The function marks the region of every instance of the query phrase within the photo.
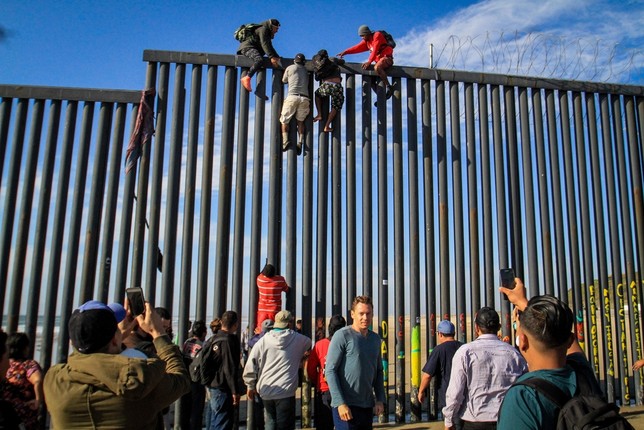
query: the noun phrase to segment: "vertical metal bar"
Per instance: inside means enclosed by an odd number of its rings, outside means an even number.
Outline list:
[[[476,142],[474,106],[474,86],[470,82],[465,85],[465,122],[466,128],[467,172],[467,190],[469,211],[468,212],[469,219],[468,223],[469,231],[470,273],[471,315],[481,307],[481,284],[480,267],[479,234],[478,183],[477,177]],[[474,339],[474,331],[470,330],[470,339]],[[462,329],[466,331],[466,323]]]
[[[562,192],[565,188],[566,179],[561,177],[559,148],[560,142],[557,132],[555,105],[555,95],[553,90],[545,90],[547,138],[550,163],[552,199],[554,218],[556,257],[558,296],[563,302],[568,303],[568,289],[571,285],[575,287],[579,285],[578,252],[577,248],[569,253],[571,259],[577,258],[576,265],[566,264],[566,250],[565,245]],[[582,301],[575,298],[571,307],[574,312],[576,304]],[[573,298],[576,293],[579,298],[579,288],[573,288]],[[575,281],[571,283],[568,282],[568,272]]]
[[[363,240],[362,249],[363,261],[362,265],[363,269],[363,279],[362,284],[363,290],[363,294],[368,296],[373,297],[373,224],[373,213],[372,209],[373,205],[372,186],[373,171],[372,162],[372,121],[371,106],[372,98],[370,86],[371,86],[371,78],[363,75],[362,80],[362,194],[362,206]],[[351,324],[350,317],[348,314],[347,323]],[[349,303],[353,300],[350,296]]]
[[[496,205],[496,214],[499,268],[506,268],[510,266],[509,261],[509,257],[508,240],[509,236],[506,188],[506,170],[504,162],[504,152],[503,148],[504,144],[502,131],[503,127],[502,123],[500,90],[499,86],[493,85],[491,89],[492,115],[492,124],[494,151],[494,161]],[[494,302],[494,297],[498,295],[495,288],[494,295],[488,290],[487,299],[487,306],[493,306]]]
[[[451,144],[452,184],[453,203],[454,243],[464,244],[463,205],[463,193],[461,159],[460,103],[459,86],[459,82],[450,82],[449,86],[450,90],[450,110]],[[466,321],[465,298],[466,294],[465,283],[465,257],[464,246],[454,246],[455,264],[455,272],[457,327],[457,338],[462,342],[467,342],[466,329]]]
[[[377,152],[378,168],[378,276],[379,282],[378,305],[378,313],[380,320],[379,334],[382,340],[382,355],[384,378],[384,391],[388,394],[389,380],[389,309],[388,305],[389,283],[388,267],[389,261],[388,252],[388,179],[387,140],[387,108],[385,100],[383,87],[378,85],[377,98],[379,102],[377,108],[377,140],[378,148]],[[388,423],[389,400],[386,394],[384,405],[384,411],[379,417],[379,423]]]
[[[318,139],[318,174],[317,178],[318,182],[317,201],[317,232],[316,292],[315,304],[316,326],[318,328],[324,329],[327,304],[327,254],[328,250],[327,246],[328,240],[328,194],[329,172],[329,141],[326,133],[323,132],[324,124],[320,121],[318,127],[317,137]],[[326,117],[328,110],[328,103],[322,103],[322,116]]]
[[[263,209],[262,202],[263,178],[264,143],[265,111],[265,100],[263,96],[266,92],[266,73],[264,69],[260,69],[256,76],[255,121],[253,144],[254,148],[253,182],[251,232],[250,257],[249,296],[249,325],[252,332],[262,321],[256,321],[258,294],[256,283],[256,277],[261,269],[260,265],[261,227]],[[252,430],[256,428],[254,417],[255,411],[255,405],[253,401],[247,401],[247,428]]]
[[[279,117],[283,99],[283,86],[282,81],[283,71],[276,69],[272,69],[272,95],[270,129],[269,183],[268,224],[267,240],[268,250],[268,259],[276,268],[278,273],[282,271],[281,264],[281,231],[282,215],[281,211],[282,205],[282,164],[281,126],[279,122]],[[294,309],[290,302],[292,296],[287,293],[284,308],[290,309]]]
[[[346,272],[346,286],[345,303],[347,303],[357,295],[357,235],[356,200],[357,196],[356,191],[356,125],[355,116],[356,112],[355,81],[355,75],[346,75],[345,101],[346,123],[344,132],[346,140],[346,230],[347,244],[346,251],[347,255]],[[347,307],[339,306],[339,314]]]
[[[150,168],[150,157],[151,145],[144,145],[139,164],[139,171],[136,195],[129,193],[125,198],[136,198],[136,209],[134,227],[130,286],[141,286],[144,268],[153,263],[156,269],[158,254],[156,246],[152,254],[148,253],[148,265],[144,266],[143,260],[144,256],[145,234],[147,223],[146,215],[148,195],[148,188]],[[146,280],[144,288],[146,292],[146,299],[151,303],[156,303],[156,271],[152,269],[151,273],[146,270]],[[156,88],[156,82],[157,64],[152,62],[147,65],[146,76],[146,89]],[[153,246],[155,241],[158,241],[158,227],[152,219],[151,233],[148,242],[148,249]],[[163,149],[163,141],[159,139],[159,134],[155,129],[155,151]],[[165,127],[165,115],[160,110],[166,99],[162,101],[160,96],[157,114],[161,113],[161,124]],[[152,187],[154,191],[155,186],[160,187],[160,177],[152,177]],[[150,207],[152,218],[160,214],[160,208]],[[129,240],[129,231],[122,230],[121,240]],[[116,287],[122,290],[119,299],[123,296],[125,283]],[[126,260],[119,259],[119,264],[124,263],[127,268]],[[152,205],[155,198],[161,199],[152,194]],[[163,127],[160,134],[164,136]],[[130,170],[132,175],[135,170]],[[160,168],[155,165],[156,170]],[[123,257],[128,257],[123,253]]]
[[[27,311],[25,331],[31,340],[35,342],[38,322],[38,309],[40,301],[46,241],[48,235],[48,219],[50,211],[52,184],[56,157],[61,114],[61,100],[51,100],[50,105],[49,116],[40,188],[41,188],[34,238],[35,240],[31,268],[31,274],[28,287],[29,293]]]
[[[395,298],[394,302],[395,312],[396,379],[395,388],[395,421],[399,423],[404,422],[406,413],[405,373],[406,369],[405,340],[405,291],[408,286],[405,281],[405,264],[404,255],[405,243],[403,197],[404,193],[403,186],[403,130],[402,111],[400,91],[396,91],[392,99],[393,141],[393,170],[394,212],[394,288]],[[396,88],[402,88],[400,78],[391,78]]]
[[[14,132],[8,177],[9,182],[6,186],[6,193],[1,232],[2,246],[0,249],[0,285],[7,285],[10,255],[16,204],[16,196],[17,196],[21,166],[27,116],[29,105],[29,99],[18,99],[16,117],[14,124]],[[0,288],[0,316],[3,315],[6,288]]]
[[[613,249],[613,257],[619,256],[619,266],[616,270],[613,264],[613,288],[612,292],[616,303],[616,311],[615,316],[620,324],[615,324],[618,350],[617,355],[622,360],[618,360],[620,387],[622,391],[623,405],[630,405],[631,401],[632,386],[629,385],[628,372],[629,368],[628,361],[628,353],[629,349],[626,340],[626,322],[624,294],[628,284],[623,274],[627,275],[633,270],[628,267],[628,250],[632,245],[631,224],[628,214],[632,213],[630,208],[628,196],[628,179],[626,175],[626,163],[624,151],[624,137],[623,132],[625,128],[623,119],[625,115],[622,109],[621,101],[619,95],[615,95],[610,97],[613,104],[613,117],[614,151],[617,155],[618,190],[621,204],[621,217],[611,218],[611,232],[615,223],[615,234],[620,235],[617,226],[621,219],[622,235],[623,241],[618,241]],[[620,249],[620,244],[624,249],[626,256],[626,271],[623,270]],[[616,200],[615,209],[619,205]]]
[[[581,244],[583,251],[583,258],[584,270],[583,279],[587,289],[590,317],[589,322],[594,327],[590,331],[592,336],[593,358],[595,370],[605,393],[606,387],[606,380],[601,377],[599,367],[600,360],[597,334],[601,332],[601,323],[597,322],[596,314],[597,310],[595,301],[596,291],[594,270],[591,241],[590,220],[590,209],[588,201],[588,185],[586,170],[587,164],[584,149],[584,130],[581,94],[572,92],[573,102],[573,107],[575,139],[574,144],[571,142],[572,149],[577,151],[576,156],[577,166],[573,166],[577,172],[580,208],[580,214],[588,214],[588,216],[580,216],[582,226]],[[569,195],[569,206],[576,203],[570,200],[571,196]],[[566,100],[568,96],[563,93]]]
[[[342,313],[343,278],[342,273],[342,251],[343,247],[342,228],[342,167],[341,138],[340,134],[341,126],[341,115],[336,115],[334,122],[331,140],[332,144],[331,160],[332,166],[332,176],[331,180],[332,194],[331,216],[332,222],[332,295],[331,306],[332,314]]]
[[[237,73],[236,68],[226,66],[225,75],[223,109],[219,179],[218,213],[217,222],[215,252],[214,300],[213,311],[216,316],[222,315],[226,308],[226,301],[228,286],[228,260],[229,256],[231,205],[234,132]]]
[[[409,277],[410,305],[409,310],[411,335],[410,342],[410,422],[420,422],[422,415],[421,405],[418,401],[418,389],[420,385],[421,373],[421,320],[420,305],[421,301],[420,286],[420,261],[419,194],[418,159],[418,138],[417,85],[418,81],[414,79],[406,79],[407,97],[407,131],[408,153],[408,176],[407,181],[409,197],[408,209],[409,235]]]
[[[204,133],[201,198],[200,203],[199,247],[198,256],[197,283],[196,320],[206,320],[207,296],[210,237],[210,230],[212,206],[212,193],[214,146],[214,139],[216,108],[217,84],[217,65],[209,65],[207,71],[206,97],[204,125]]]
[[[244,255],[244,243],[246,187],[248,136],[249,100],[249,93],[243,86],[239,86],[239,97],[237,133],[237,155],[235,189],[235,208],[233,256],[232,261],[232,276],[231,280],[232,292],[232,309],[237,312],[241,319],[242,311],[242,292]]]
[[[9,284],[10,297],[7,322],[7,329],[9,333],[17,332],[20,309],[20,304],[25,272],[25,264],[29,235],[29,231],[34,195],[34,191],[39,151],[40,151],[45,100],[34,100],[26,160],[23,169],[22,193],[20,198],[21,204],[18,213],[18,222],[16,238],[14,242],[12,275],[10,283],[5,284],[5,289]],[[31,338],[32,348],[36,339]]]
[[[429,355],[436,345],[436,338],[435,334],[437,309],[436,302],[436,247],[435,240],[434,177],[433,158],[431,100],[431,81],[422,79],[421,84],[422,126],[423,168],[424,226],[425,256],[426,285],[425,289],[426,295],[426,350]],[[430,384],[428,413],[430,421],[437,417],[437,399],[435,386]]]
[[[70,175],[78,106],[78,102],[70,100],[67,104],[64,131],[61,150],[58,182],[52,229],[52,236],[49,257],[49,269],[46,281],[46,295],[43,328],[41,363],[44,369],[48,369],[52,361],[52,355],[59,283],[65,220],[65,215],[68,199]]]
[[[295,145],[291,145],[291,148],[285,153],[287,158],[286,173],[286,179],[285,222],[285,247],[284,252],[285,256],[284,273],[286,279],[290,287],[289,292],[288,309],[292,311],[295,316],[296,312],[296,298],[300,291],[300,286],[297,280],[297,258],[298,254],[296,237],[297,235],[297,170],[298,158]],[[297,126],[290,127],[290,132],[294,134],[293,139],[294,143],[298,137],[296,131]]]
[[[598,150],[598,136],[594,94],[586,98],[588,144],[590,151],[592,174],[588,179],[588,185],[593,193],[593,201],[595,224],[595,240],[597,252],[595,264],[599,271],[599,286],[602,296],[600,309],[602,313],[604,326],[604,353],[607,357],[606,367],[607,397],[610,402],[615,401],[615,374],[611,317],[611,303],[607,265],[609,258],[606,253],[610,252],[606,248],[606,236],[604,220],[604,201],[602,188],[599,180],[602,170],[600,164]],[[610,141],[610,127],[607,95],[601,95],[602,122],[606,121],[602,129],[608,129],[608,137]],[[581,144],[578,148],[578,159],[584,161]],[[580,108],[576,114],[583,114]]]
[[[183,345],[188,335],[190,314],[190,299],[193,285],[192,278],[194,227],[196,189],[197,162],[199,147],[199,133],[202,78],[202,65],[193,65],[192,70],[188,124],[188,132],[185,174],[185,194],[183,208],[183,229],[181,249],[181,269],[179,287],[179,306],[178,335],[179,345]],[[175,288],[170,288],[172,293]]]
[[[571,135],[569,107],[567,93],[559,92],[559,110],[561,133],[561,146],[563,150],[564,172],[563,183],[565,187],[567,200],[565,206],[567,215],[568,235],[568,252],[570,256],[568,265],[572,267],[570,276],[576,313],[576,334],[581,347],[585,347],[584,325],[585,323],[582,300],[582,274],[580,269],[579,240],[579,228],[576,203],[578,199],[575,187],[575,182],[573,158],[573,147]],[[558,159],[556,151],[558,145],[558,140],[556,136],[556,131],[554,94],[549,92],[547,100],[551,154],[551,159]],[[593,365],[592,355],[590,360]]]
[[[164,239],[161,292],[160,306],[171,309],[173,301],[172,289],[176,282],[175,277],[175,271],[177,251],[177,228],[181,170],[182,166],[181,162],[184,130],[186,88],[185,90],[186,64],[176,64],[174,88],[169,155],[167,169],[168,174]],[[148,254],[148,259],[156,259],[153,252]],[[154,290],[145,293],[150,297],[154,297]],[[230,193],[229,188],[223,194]],[[147,288],[152,288],[148,284]]]
[[[140,285],[138,284],[145,271],[145,288],[149,295],[145,298],[155,304],[157,279],[158,272],[163,270],[163,256],[159,247],[159,238],[161,227],[160,218],[162,210],[161,204],[164,169],[166,134],[166,126],[168,115],[168,106],[170,63],[159,63],[159,77],[156,113],[156,123],[154,139],[154,148],[152,164],[152,174],[150,188],[149,230],[147,242],[147,260],[143,264],[143,255],[134,254],[135,262],[139,259],[139,273],[132,275],[132,285]],[[145,222],[145,217],[142,221],[140,217],[145,215],[139,213],[139,209],[142,191],[147,196],[147,185],[145,191],[139,187],[137,202],[136,225],[138,229],[141,221]],[[135,229],[135,240],[141,240],[141,248],[143,248],[143,241],[144,233]],[[150,169],[150,156],[148,151],[148,157],[146,162],[141,161],[141,169]],[[152,62],[149,67],[157,66]],[[151,88],[150,83],[146,88]]]
[[[515,96],[515,87],[505,86],[504,92],[507,157],[507,170],[509,174],[507,180],[509,184],[508,213],[510,224],[510,238],[509,242],[511,259],[511,265],[519,277],[525,279],[522,232],[521,195],[520,191],[521,185],[519,171],[519,161],[517,135]],[[502,331],[504,337],[510,335],[511,328],[510,323],[510,310],[509,301],[501,301]],[[530,273],[535,269],[531,266]]]
[[[528,285],[531,285],[535,292],[542,290],[535,287],[540,286],[537,252],[537,239],[535,221],[535,202],[534,187],[532,169],[532,148],[530,137],[529,112],[528,103],[528,89],[521,86],[518,90],[519,94],[519,110],[521,133],[521,151],[523,163],[523,183],[525,212],[523,218],[525,222],[526,237],[535,239],[525,241],[525,248],[527,248],[528,272]],[[540,203],[547,205],[547,198]],[[511,324],[508,318],[508,326]],[[542,243],[544,248],[547,244]],[[518,200],[514,202],[519,204]],[[518,206],[514,209],[518,210]],[[549,260],[546,264],[550,264]]]
[[[557,272],[563,268],[556,266],[552,253],[552,238],[550,216],[550,211],[551,199],[548,191],[547,170],[544,133],[543,114],[541,95],[540,89],[532,89],[532,104],[534,135],[534,147],[537,157],[537,177],[538,189],[537,194],[534,198],[534,202],[538,205],[542,244],[541,244],[543,259],[543,275],[545,291],[548,294],[554,295],[554,279],[553,270],[556,267]],[[566,297],[559,297],[567,303],[567,294]],[[558,158],[553,161],[558,164]]]
[[[626,272],[630,301],[628,308],[631,338],[632,358],[635,361],[643,358],[639,304],[641,297],[639,293],[639,287],[642,277],[641,272],[637,270],[633,248],[644,243],[642,236],[644,232],[641,228],[642,214],[642,201],[640,179],[641,172],[637,150],[638,146],[637,121],[635,113],[633,97],[625,97],[625,103],[628,147],[617,147],[618,161],[618,171],[620,176],[621,206],[622,223],[624,242],[626,265]],[[633,372],[636,405],[641,405],[644,399],[644,387],[642,383],[642,370]],[[628,158],[631,164],[631,182],[629,187],[626,163],[626,149],[632,150],[628,154]],[[632,233],[632,224],[636,226],[637,236]]]
[[[112,141],[110,153],[108,184],[106,194],[106,203],[104,213],[104,222],[98,270],[98,299],[104,303],[108,303],[108,298],[110,286],[110,277],[112,265],[115,221],[118,199],[118,192],[120,176],[122,171],[122,154],[124,140],[125,122],[127,111],[127,104],[123,103],[118,103],[116,109],[116,116],[112,132]]]
[[[263,98],[257,96],[255,104],[255,122],[253,143],[254,147],[254,152],[253,156],[252,199],[251,235],[250,254],[249,301],[249,325],[253,329],[259,325],[262,321],[256,321],[256,315],[258,296],[256,281],[256,277],[259,273],[261,269],[261,259],[260,255],[261,239],[261,228],[263,209],[262,201],[263,187],[264,134],[265,120],[265,103]],[[257,74],[256,85],[256,93],[261,95],[265,94],[266,88],[265,70],[261,69]],[[252,420],[252,411],[249,411],[249,420]],[[253,407],[251,402],[249,402],[249,409]]]
[[[1,182],[4,164],[5,155],[7,147],[8,139],[9,128],[11,116],[11,112],[13,104],[13,98],[3,97],[0,103],[0,182]]]
[[[116,267],[115,286],[113,300],[116,302],[123,300],[126,284],[131,236],[133,211],[133,207],[135,196],[134,192],[136,179],[136,164],[125,176],[123,191],[121,214],[121,226],[119,234],[119,242],[117,254],[118,258]],[[131,112],[130,127],[130,135],[134,132],[138,113],[139,105],[134,105]],[[123,167],[123,171],[127,170]]]
[[[445,81],[436,81],[436,102],[437,134],[436,141],[438,164],[438,186],[439,226],[440,290],[441,302],[440,311],[441,319],[451,319],[450,304],[450,292],[449,287],[451,283],[450,276],[449,251],[448,206],[447,147],[446,124]]]
[[[313,135],[314,129],[312,116],[308,116],[306,122],[306,137],[303,148],[302,200],[301,204],[302,208],[302,227],[301,231],[302,249],[302,269],[301,273],[302,309],[302,316],[303,324],[302,333],[312,339],[316,340],[314,325],[312,305],[315,299],[313,295],[313,197],[313,161],[314,157],[313,152]],[[309,79],[309,92],[314,98],[313,83],[313,79]]]
[[[72,312],[76,281],[77,258],[78,254],[80,230],[82,222],[83,205],[86,189],[87,171],[94,115],[94,102],[84,102],[83,115],[79,140],[79,151],[76,162],[76,172],[72,208],[70,218],[64,274],[62,285],[63,295],[61,305],[61,312],[59,341],[58,345],[59,349],[58,357],[60,362],[66,362],[69,346],[68,342],[69,338],[67,323]]]
[[[481,158],[481,180],[482,190],[483,224],[484,260],[483,281],[485,288],[485,306],[492,304],[497,293],[494,282],[494,274],[497,268],[494,263],[493,217],[492,202],[491,163],[490,156],[490,152],[493,148],[490,139],[490,132],[489,127],[491,122],[488,107],[488,89],[487,85],[478,85],[479,134]],[[477,307],[473,305],[472,309],[476,311]]]
[[[99,117],[96,144],[96,150],[94,150],[92,179],[85,237],[85,245],[80,287],[80,303],[84,303],[94,297],[94,290],[96,274],[97,257],[104,198],[109,145],[109,135],[114,107],[113,103],[101,103],[99,111]]]

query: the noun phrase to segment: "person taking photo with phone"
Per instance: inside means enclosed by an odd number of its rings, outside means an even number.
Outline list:
[[[160,428],[162,418],[161,411],[190,390],[190,379],[178,346],[173,344],[165,331],[161,318],[149,304],[145,302],[145,312],[135,318],[120,304],[107,305],[94,300],[85,303],[73,312],[68,323],[70,338],[74,350],[67,362],[55,365],[45,374],[44,387],[46,404],[51,416],[52,428],[63,429],[86,428],[121,428],[154,429]],[[136,322],[141,329],[152,337],[158,358],[140,359],[121,355],[123,333],[129,333]]]

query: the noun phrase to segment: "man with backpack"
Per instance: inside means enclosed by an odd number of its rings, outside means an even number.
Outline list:
[[[516,307],[518,317],[517,328],[518,347],[527,362],[530,371],[519,378],[507,392],[499,414],[498,429],[581,429],[592,428],[633,429],[630,425],[618,412],[617,406],[606,403],[594,373],[572,331],[574,320],[573,313],[565,303],[550,295],[535,296],[528,302],[523,282],[516,277],[514,289],[499,288]],[[604,413],[590,414],[603,408]]]
[[[370,55],[367,61],[362,64],[362,69],[367,70],[375,61],[374,70],[382,81],[386,88],[386,98],[389,99],[393,94],[393,87],[388,81],[386,70],[392,66],[394,62],[393,57],[393,52],[395,44],[390,34],[382,30],[373,32],[367,25],[361,25],[358,30],[358,34],[363,40],[354,46],[347,49],[336,55],[341,58],[347,54],[353,54],[370,51]],[[376,85],[372,83],[372,89],[376,92]]]
[[[315,102],[317,113],[313,120],[315,122],[322,120],[321,112],[322,98],[331,97],[331,109],[328,116],[323,130],[325,133],[332,132],[331,124],[337,113],[342,107],[345,100],[341,74],[338,64],[344,64],[344,60],[336,58],[330,58],[326,50],[322,48],[313,58],[313,66],[315,79],[320,82],[320,86],[315,92]]]
[[[281,68],[281,61],[280,57],[273,46],[272,41],[280,27],[280,22],[276,19],[270,19],[260,24],[248,24],[240,26],[234,34],[236,39],[240,41],[240,45],[236,54],[241,54],[252,60],[253,64],[246,75],[241,78],[241,83],[248,92],[252,92],[252,87],[250,82],[252,77],[261,67],[264,55],[268,56],[274,68]]]
[[[237,312],[229,310],[222,315],[222,328],[214,337],[212,343],[208,342],[203,346],[212,348],[211,356],[203,365],[215,369],[213,378],[209,385],[211,416],[208,428],[212,430],[219,429],[232,430],[234,426],[235,410],[239,405],[240,395],[244,393],[245,389],[241,380],[241,357],[240,342],[235,333],[239,325]]]

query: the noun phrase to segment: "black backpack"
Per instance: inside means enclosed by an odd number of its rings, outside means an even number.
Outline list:
[[[320,81],[329,77],[333,74],[337,65],[330,59],[326,50],[323,49],[313,56],[312,60],[314,75],[316,80]]]
[[[534,378],[514,383],[513,385],[525,385],[535,389],[553,402],[559,409],[556,427],[557,430],[597,430],[601,429],[618,430],[634,430],[633,426],[620,414],[617,405],[606,402],[600,395],[595,394],[585,377],[581,373],[576,371],[577,381],[577,390],[575,395],[571,397],[549,381],[539,378]]]
[[[385,38],[387,42],[387,46],[388,44],[392,49],[396,47],[396,43],[394,39],[391,34],[384,30],[378,30]]]
[[[212,335],[204,344],[190,364],[188,370],[192,381],[207,386],[212,382],[221,364],[220,345],[222,339]]]

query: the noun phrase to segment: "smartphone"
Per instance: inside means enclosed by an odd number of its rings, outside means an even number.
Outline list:
[[[515,274],[514,269],[510,268],[500,269],[501,286],[505,288],[511,289],[515,289]],[[503,294],[503,299],[508,300],[507,294]]]
[[[129,304],[129,309],[131,314],[135,317],[144,313],[145,311],[145,303],[143,295],[143,290],[139,287],[126,288],[126,294]]]

